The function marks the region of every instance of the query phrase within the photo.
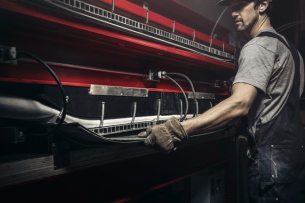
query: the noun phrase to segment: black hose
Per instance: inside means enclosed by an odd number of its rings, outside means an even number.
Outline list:
[[[186,105],[185,113],[184,115],[180,120],[181,123],[186,117],[188,112],[188,101],[186,96],[185,93],[181,87],[174,79],[169,76],[165,74],[163,74],[161,75],[169,79],[178,86],[178,87],[181,91],[185,99]]]
[[[196,110],[193,116],[194,118],[196,114],[197,111],[198,113],[198,106],[196,105],[197,101],[194,87],[192,82],[186,75],[179,73],[166,73],[166,75],[177,75],[185,78],[189,83],[191,87],[193,93],[195,106]]]
[[[36,134],[28,133],[28,135],[35,136],[45,136],[50,134],[54,132],[57,128],[61,126],[66,116],[67,108],[66,99],[66,95],[63,87],[59,79],[53,70],[45,63],[39,58],[34,55],[27,52],[19,51],[18,54],[20,56],[22,55],[27,56],[33,59],[34,59],[46,68],[48,71],[53,77],[57,83],[60,89],[62,97],[63,104],[63,108],[60,120],[54,128],[47,132],[42,134]]]

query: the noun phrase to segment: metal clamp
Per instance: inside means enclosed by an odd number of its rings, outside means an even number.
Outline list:
[[[157,99],[157,109],[158,107],[157,112],[157,121],[161,120],[160,119],[161,105],[161,99]]]
[[[112,0],[112,14],[114,12],[115,6],[115,0]]]
[[[56,122],[59,121],[59,120],[62,116],[63,111],[63,107],[60,112],[56,121]],[[68,105],[69,96],[66,96],[66,102]]]
[[[132,107],[133,109],[133,113],[132,118],[131,125],[133,125],[135,121],[136,112],[137,106],[137,102],[134,102]]]
[[[103,128],[104,117],[105,107],[105,102],[102,102],[101,105],[101,113],[100,126],[99,127]]]
[[[173,28],[172,33],[174,33],[175,29],[175,19],[173,22]]]

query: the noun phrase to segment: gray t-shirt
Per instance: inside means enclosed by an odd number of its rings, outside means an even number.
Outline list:
[[[233,84],[240,83],[246,83],[254,86],[259,89],[258,94],[248,113],[249,130],[254,136],[257,123],[258,124],[263,124],[273,119],[282,109],[288,98],[290,92],[292,88],[295,69],[294,68],[294,62],[293,57],[289,49],[281,42],[275,38],[267,37],[256,37],[251,40],[242,48],[239,60],[239,68]],[[300,74],[301,79],[300,82],[300,95],[302,94],[304,85],[304,63],[302,57],[300,56],[301,61]],[[257,35],[265,31],[277,33],[271,26],[260,31]]]

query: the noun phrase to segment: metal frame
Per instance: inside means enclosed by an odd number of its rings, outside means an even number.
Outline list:
[[[84,12],[88,14],[93,15],[99,18],[99,20],[107,20],[107,24],[113,24],[113,26],[117,26],[117,24],[140,31],[151,34],[155,37],[164,39],[172,41],[170,42],[175,42],[195,49],[203,54],[207,52],[216,56],[221,57],[227,58],[233,60],[235,56],[226,52],[215,49],[194,41],[196,36],[194,35],[192,40],[188,39],[172,33],[159,29],[149,25],[147,25],[148,21],[148,12],[147,15],[146,24],[125,17],[114,13],[93,5],[83,2],[80,0],[45,0],[55,5],[59,5],[64,6],[64,9]],[[113,22],[108,21],[114,21]]]

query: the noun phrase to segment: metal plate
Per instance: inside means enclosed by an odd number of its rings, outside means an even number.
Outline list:
[[[215,94],[207,93],[195,92],[196,98],[197,99],[215,99]],[[188,93],[188,97],[189,99],[193,99],[194,98],[193,93]]]
[[[140,88],[134,88],[120,87],[114,86],[96,85],[90,85],[90,89],[89,94],[94,95],[103,95],[118,96],[122,96],[139,97],[148,97],[148,89]]]

